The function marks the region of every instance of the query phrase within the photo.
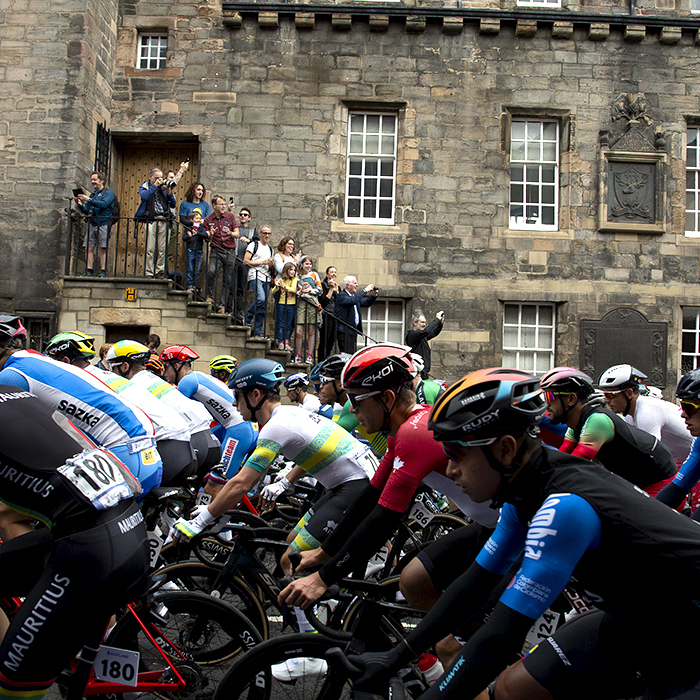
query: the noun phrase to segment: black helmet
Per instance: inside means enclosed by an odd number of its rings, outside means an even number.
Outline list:
[[[675,394],[678,399],[682,401],[696,401],[700,400],[700,369],[693,369],[682,376],[677,386]]]
[[[304,372],[299,372],[291,375],[284,380],[284,386],[287,390],[300,389],[307,389],[309,382],[309,378]]]
[[[27,338],[27,332],[25,327],[23,326],[21,317],[16,316],[9,314],[2,313],[0,316],[0,342],[9,340],[12,341],[13,347],[19,347]]]
[[[546,411],[546,403],[537,377],[520,370],[499,367],[479,370],[468,374],[448,389],[436,402],[431,412],[428,426],[433,432],[435,439],[442,442],[455,442],[465,445],[480,443],[508,434],[519,437],[529,428],[537,425]]]
[[[347,353],[338,353],[328,357],[317,366],[317,372],[319,377],[322,376],[336,379],[340,377],[345,366],[351,355]]]

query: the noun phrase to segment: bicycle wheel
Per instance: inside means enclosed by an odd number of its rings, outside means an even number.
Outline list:
[[[150,641],[137,619],[129,613],[119,620],[106,642],[109,646],[140,652],[139,671],[154,671],[167,668],[159,650],[163,651],[174,666],[180,671],[187,682],[187,687],[177,692],[153,695],[171,700],[195,700],[203,692],[211,692],[223,678],[234,658],[261,642],[260,634],[247,618],[227,603],[198,592],[180,591],[157,592],[149,609],[141,604],[137,607],[142,622],[153,620],[157,629],[153,630],[159,648]]]
[[[211,594],[217,577],[220,572],[199,561],[179,562],[165,566],[157,571],[154,575],[159,578],[163,576],[166,582],[162,589],[171,590],[174,585],[180,590],[195,591]],[[238,576],[234,576],[220,593],[220,599],[231,605],[246,616],[254,625],[264,640],[269,638],[269,627],[267,617],[259,598],[247,583]]]
[[[283,697],[292,700],[347,700],[350,696],[350,688],[345,673],[325,663],[326,652],[339,643],[320,635],[307,633],[282,636],[266,641],[250,650],[234,662],[214,695],[214,700],[233,700],[237,698],[244,700],[278,700]],[[290,682],[280,681],[274,677],[271,667],[293,659],[311,659],[318,665],[322,660],[326,667],[319,672],[305,675]]]

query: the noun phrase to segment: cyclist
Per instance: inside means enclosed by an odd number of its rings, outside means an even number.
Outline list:
[[[485,504],[476,504],[446,476],[447,458],[427,427],[430,406],[417,404],[412,386],[416,368],[408,348],[391,344],[375,344],[356,352],[345,365],[342,382],[354,414],[367,431],[387,430],[388,449],[370,483],[345,512],[337,528],[318,549],[302,554],[302,562],[297,571],[322,564],[320,571],[295,581],[281,592],[279,600],[305,608],[322,595],[330,585],[366,564],[368,560],[393,534],[421,482],[450,497],[462,512],[482,524],[459,530],[461,537],[448,553],[442,547],[429,558],[411,562],[402,574],[401,589],[410,604],[427,610],[439,596],[439,591],[462,572],[465,560],[474,558],[495,525],[499,513]]]
[[[311,412],[319,412],[321,405],[319,398],[316,395],[308,393],[309,377],[306,373],[299,372],[291,375],[284,380],[284,387],[287,391],[287,395],[292,403],[296,403],[302,408]]]
[[[700,369],[694,369],[683,375],[676,389],[676,396],[681,402],[681,413],[690,434],[694,439],[690,454],[679,470],[672,482],[668,485],[657,495],[657,499],[674,508],[678,508],[685,500],[689,492],[693,491],[700,478],[700,443],[697,439],[700,434]],[[693,510],[692,518],[700,521],[700,511],[693,502],[691,506]]]
[[[568,429],[559,450],[590,460],[596,459],[609,469],[654,495],[672,480],[678,469],[668,448],[652,435],[629,424],[620,416],[603,406],[604,399],[600,391],[595,390],[593,380],[583,372],[571,367],[556,367],[542,376],[540,384],[545,393],[549,418],[553,424],[566,424]]]
[[[182,417],[175,411],[143,388],[112,372],[90,365],[90,360],[95,356],[94,338],[78,331],[59,333],[50,340],[45,350],[46,354],[56,360],[72,364],[94,375],[117,393],[145,412],[153,423],[157,448],[163,463],[162,486],[180,485],[185,477],[192,473],[196,464],[196,457],[190,445],[190,430]]]
[[[153,423],[143,411],[121,397],[90,373],[66,363],[58,362],[34,350],[16,350],[17,329],[11,325],[0,323],[0,383],[12,385],[31,392],[51,408],[65,415],[80,429],[101,446],[107,448],[119,458],[139,481],[145,494],[152,488],[160,484],[162,473],[162,461],[156,447]]]
[[[678,465],[682,464],[688,456],[692,443],[692,438],[686,429],[678,406],[674,404],[655,397],[642,395],[640,391],[647,376],[627,363],[608,368],[600,377],[598,384],[604,395],[609,408],[616,413],[621,413],[627,422],[651,434],[668,447]]]
[[[162,379],[164,378],[165,367],[157,353],[152,353],[148,359],[144,363],[144,367],[150,372],[156,376]]]
[[[423,357],[417,353],[412,352],[411,355],[417,374],[413,381],[413,388],[417,398],[418,403],[422,404],[433,405],[439,396],[445,391],[446,387],[441,383],[431,379],[425,379],[421,376],[425,366]]]
[[[320,369],[323,363],[323,360],[313,367],[309,374],[309,379],[319,400],[319,406],[317,412],[326,417],[332,419],[333,417],[333,407],[332,403],[325,403],[321,401],[320,395],[322,387],[320,373]]]
[[[524,551],[523,562],[483,627],[466,642],[455,663],[421,698],[489,698],[514,700],[559,697],[628,697],[640,671],[652,697],[671,697],[697,683],[700,671],[696,663],[700,642],[686,634],[700,618],[696,602],[700,579],[700,534],[695,523],[641,493],[637,487],[598,465],[562,452],[544,449],[537,434],[537,424],[547,408],[537,378],[522,371],[499,367],[473,372],[453,385],[432,409],[429,426],[449,457],[448,475],[478,503],[491,499],[503,505],[496,530],[467,571],[451,586],[424,619],[397,647],[387,653],[365,654],[355,658],[366,670],[354,689],[370,689],[406,665],[408,661],[472,614],[499,582],[519,553]],[[508,667],[516,656],[530,627],[566,585],[575,569],[577,582],[594,596],[599,610],[563,626],[521,660]],[[652,600],[654,615],[643,614]],[[672,597],[660,592],[673,590]]]
[[[200,357],[187,345],[167,346],[160,355],[165,364],[165,379],[176,386],[179,392],[186,397],[200,403],[219,425],[212,430],[221,443],[221,453],[220,462],[226,466],[226,474],[229,479],[237,472],[255,445],[257,438],[257,432],[251,423],[244,421],[235,403],[233,392],[219,380],[203,372],[192,370],[191,363]]]
[[[214,357],[210,360],[209,364],[211,375],[226,385],[228,382],[228,377],[238,363],[238,361],[234,356],[223,354]]]
[[[0,387],[0,500],[29,518],[39,520],[47,526],[0,544],[1,597],[25,597],[0,646],[0,698],[41,698],[79,650],[105,628],[111,613],[128,601],[129,589],[149,571],[149,553],[143,518],[132,496],[140,488],[131,475],[112,454],[97,447],[62,414],[54,411],[28,391],[5,385]]]

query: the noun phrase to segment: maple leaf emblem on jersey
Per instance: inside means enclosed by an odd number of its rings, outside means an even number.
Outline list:
[[[404,466],[404,464],[400,457],[396,457],[393,464],[392,471],[396,471],[400,469]]]

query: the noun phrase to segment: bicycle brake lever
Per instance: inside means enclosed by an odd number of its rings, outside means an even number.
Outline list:
[[[340,647],[333,647],[326,652],[326,658],[333,664],[340,665],[350,678],[358,678],[362,676],[365,671],[352,663]]]

